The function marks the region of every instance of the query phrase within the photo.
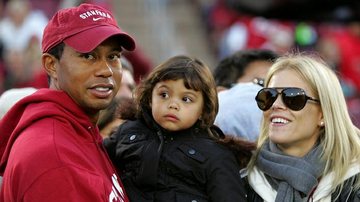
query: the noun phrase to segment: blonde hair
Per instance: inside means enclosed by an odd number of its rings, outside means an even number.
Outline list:
[[[360,131],[352,122],[348,112],[347,106],[340,83],[336,75],[322,59],[314,54],[298,53],[290,53],[277,59],[270,69],[265,81],[265,86],[267,87],[272,76],[278,72],[285,69],[290,69],[298,73],[309,86],[314,93],[314,96],[320,100],[325,127],[320,132],[320,142],[323,147],[321,158],[325,161],[325,169],[323,175],[333,172],[334,176],[334,180],[332,186],[332,192],[334,192],[340,184],[340,190],[343,185],[345,174],[353,162],[360,162]],[[258,142],[258,148],[250,162],[249,167],[250,171],[255,166],[255,162],[261,148],[268,139],[268,128],[263,119],[261,126]],[[360,179],[356,180],[356,188],[360,188]]]

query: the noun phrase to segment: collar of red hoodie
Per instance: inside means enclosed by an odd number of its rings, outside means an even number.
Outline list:
[[[63,91],[48,89],[41,89],[34,93],[24,98],[16,103],[0,121],[0,175],[2,175],[5,169],[11,148],[17,138],[21,133],[21,131],[37,120],[39,120],[45,117],[51,117],[63,119],[66,119],[74,123],[78,123],[85,128],[94,127],[89,118],[75,102]],[[101,141],[101,137],[100,134],[96,141]]]

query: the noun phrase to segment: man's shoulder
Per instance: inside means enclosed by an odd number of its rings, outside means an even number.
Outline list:
[[[48,120],[44,119],[36,122],[22,131],[12,146],[10,159],[9,160],[8,166],[21,165],[22,168],[26,168],[33,171],[31,172],[34,177],[58,168],[63,167],[68,167],[72,165],[86,165],[90,160],[98,157],[94,156],[95,147],[89,147],[89,140],[94,140],[87,134],[76,134],[81,132],[70,127],[66,128],[67,124],[62,125],[62,122],[51,118]],[[90,142],[94,144],[96,142]]]
[[[33,156],[37,156],[36,160],[43,158],[46,159],[51,155],[56,155],[54,154],[56,151],[54,145],[55,144],[54,137],[52,132],[54,128],[52,123],[48,121],[37,121],[23,130],[14,143],[12,147],[12,151],[16,153],[16,158],[20,160],[22,157],[25,162],[30,159],[34,160]]]
[[[36,156],[38,160],[42,158],[45,160],[51,158],[53,159],[63,152],[62,151],[66,149],[70,150],[74,145],[78,145],[82,144],[87,140],[94,140],[90,136],[90,134],[86,128],[80,126],[77,128],[73,127],[71,122],[69,121],[60,120],[55,118],[44,118],[39,120],[38,120],[33,123],[25,128],[17,138],[13,146],[12,150],[20,150],[23,155],[28,156]],[[89,134],[80,134],[81,132],[85,132]],[[82,131],[78,129],[81,127]],[[82,139],[85,141],[78,141]]]
[[[42,132],[36,133],[24,130],[22,134],[18,137],[12,146],[11,151],[6,168],[12,170],[13,174],[17,173],[20,174],[27,179],[30,180],[42,175],[52,169],[60,166],[61,164],[58,160],[58,152],[54,144],[53,137],[49,135],[47,136],[40,133]],[[23,172],[25,168],[26,172]]]

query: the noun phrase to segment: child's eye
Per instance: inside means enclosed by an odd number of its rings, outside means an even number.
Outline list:
[[[159,94],[162,98],[168,98],[169,96],[167,92],[163,92]]]
[[[183,100],[184,101],[188,103],[194,101],[189,97],[184,97]]]

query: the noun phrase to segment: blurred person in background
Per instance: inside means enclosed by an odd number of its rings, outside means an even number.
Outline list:
[[[219,106],[219,111],[215,120],[215,124],[222,129],[225,134],[240,137],[250,141],[255,141],[259,134],[259,128],[262,115],[261,110],[259,110],[254,99],[258,90],[262,89],[263,80],[273,62],[278,56],[276,53],[270,50],[260,49],[251,49],[249,50],[241,50],[221,60],[214,70],[214,76],[218,90]]]
[[[108,107],[100,112],[98,123],[98,128],[99,126],[100,133],[103,138],[108,138],[111,134],[115,132],[119,126],[127,120],[133,120],[134,118],[134,114],[136,110],[135,108],[136,108],[133,98],[125,97],[115,97],[114,99]]]
[[[41,10],[32,10],[31,6],[28,0],[10,0],[5,6],[5,16],[1,19],[0,24],[0,40],[3,44],[4,48],[4,51],[13,50],[20,51],[24,51],[28,47],[29,43],[33,37],[37,37],[39,45],[42,38],[43,31],[48,21],[48,19]]]
[[[339,64],[338,68],[341,78],[356,88],[354,94],[356,96],[360,96],[360,36],[360,21],[354,21],[352,22],[347,22],[343,29],[333,32],[331,37],[338,51],[340,57],[339,60]]]
[[[320,33],[321,37],[317,44],[316,49],[321,55],[331,66],[337,74],[340,80],[342,88],[346,98],[350,114],[354,124],[360,127],[360,62],[360,21],[350,21],[342,24],[323,26]]]
[[[15,88],[7,90],[3,93],[0,96],[0,120],[16,102],[25,97],[35,92],[37,89],[31,87],[27,87],[25,88]]]
[[[6,89],[10,89],[14,87],[16,87],[17,83],[22,83],[26,81],[29,77],[31,70],[27,68],[25,59],[24,55],[22,51],[14,50],[7,50],[4,55],[4,64],[6,68],[6,76],[4,84],[6,88]]]
[[[294,37],[293,22],[289,22],[282,20],[269,19],[259,16],[239,15],[237,21],[235,22],[224,32],[219,41],[219,57],[222,58],[227,56],[239,50],[254,49],[266,49],[271,50],[280,54],[286,52],[292,48],[294,44]]]
[[[22,51],[11,49],[4,53],[4,64],[6,68],[6,77],[4,81],[4,86],[6,89],[17,88],[29,87],[40,88],[48,88],[48,83],[46,73],[42,67],[41,69],[41,55],[39,43],[38,39],[34,36],[29,43],[25,50]]]
[[[39,10],[32,10],[30,2],[27,0],[10,0],[5,5],[5,15],[0,21],[0,44],[2,44],[2,62],[6,77],[3,88],[8,89],[21,87],[48,87],[45,74],[41,67],[41,55],[40,42],[42,38],[43,31],[48,21],[47,17]],[[41,71],[43,76],[41,81],[37,82],[36,86],[32,85],[32,83]]]
[[[6,76],[5,71],[0,61],[0,96],[5,90],[5,84]]]
[[[123,69],[122,74],[122,78],[121,85],[117,94],[116,97],[120,97],[133,98],[133,92],[137,84],[136,83],[134,79],[134,70],[133,66],[127,58],[125,57],[120,58]]]

